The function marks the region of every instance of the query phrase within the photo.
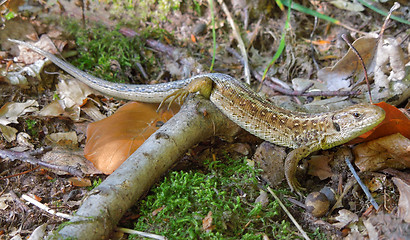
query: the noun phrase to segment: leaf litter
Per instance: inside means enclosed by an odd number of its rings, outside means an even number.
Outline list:
[[[403,53],[397,40],[389,38],[382,41],[384,45],[377,45],[369,44],[370,48],[364,51],[364,56],[369,56],[365,59],[374,59],[374,52],[376,52],[376,61],[366,60],[364,61],[370,61],[369,66],[375,65],[375,68],[370,67],[370,72],[374,69],[374,77],[376,84],[379,88],[378,91],[384,91],[381,98],[388,99],[392,99],[399,95],[399,99],[402,95],[406,96],[406,83],[403,74],[405,63],[403,57]],[[82,122],[86,119],[81,111],[91,92],[84,90],[84,87],[80,87],[76,94],[73,93],[77,87],[70,87],[73,86],[64,82],[60,84],[59,90],[66,93],[60,92],[59,96],[67,96],[67,98],[57,100],[53,100],[51,92],[47,92],[49,105],[44,104],[44,98],[38,101],[44,110],[41,116],[52,116],[55,118],[65,118],[65,121],[73,121],[73,124],[65,124],[58,126],[54,126],[58,133],[67,133],[76,128],[81,129]],[[354,86],[354,82],[358,82],[362,78],[360,75],[361,69],[355,57],[351,57],[348,52],[331,70],[326,70],[325,77],[320,77],[319,70],[319,80],[323,80],[328,87],[319,90],[326,90],[339,89],[343,88],[348,89]],[[303,64],[310,61],[306,56],[308,51],[308,46],[301,44],[294,44],[292,47],[288,48],[284,57],[285,65],[271,70],[270,73],[280,79],[289,80],[297,76],[302,76],[311,77],[313,67],[306,65],[302,68]],[[257,32],[257,36],[252,46],[253,65],[254,64],[260,67],[260,62],[267,62],[268,56],[272,55],[272,52],[265,53],[264,50],[270,49],[269,44],[276,43],[274,33],[280,31],[281,28],[275,28],[265,25],[263,31]],[[59,196],[63,196],[65,191],[75,191],[79,189],[71,185],[67,185],[69,180],[59,178],[51,172],[44,175],[34,175],[25,177],[26,181],[32,178],[34,183],[48,187],[47,184],[43,184],[51,175],[53,179],[57,179],[53,184],[51,190],[52,196],[37,188],[31,191],[37,195],[43,195],[43,201],[52,201]],[[168,58],[168,63],[164,61],[167,71],[176,75],[180,75],[188,74],[195,71],[204,71],[205,67],[193,58],[188,58],[189,54],[184,53],[178,56],[179,60],[183,59],[190,64],[185,65],[181,64],[173,64],[174,59]],[[182,39],[186,39],[191,28],[186,26],[188,22],[178,26],[178,24],[168,24],[165,29],[177,29],[175,37]],[[54,142],[57,143],[63,141],[62,145],[69,148],[69,145],[78,145],[78,140],[80,147],[84,145],[83,139],[71,140],[67,140],[63,134]],[[233,65],[230,63],[238,62],[233,56],[222,50],[220,51],[221,59],[226,58],[226,62],[230,64],[230,69],[241,68],[240,64]],[[31,113],[22,111],[14,114],[2,128],[12,128],[6,125],[20,124],[18,118]],[[32,52],[19,55],[24,57],[19,60],[27,64],[34,63],[38,63],[37,58]],[[29,79],[38,77],[44,66],[42,62],[39,66],[34,68],[35,74],[30,74],[28,80],[19,80],[15,82],[28,84],[31,80]],[[12,169],[19,167],[26,170],[30,166],[14,161],[6,163],[3,169]],[[93,98],[96,105],[90,107],[98,112],[101,103],[106,108],[112,100],[104,100]],[[46,220],[40,218],[24,226],[24,229],[32,229],[36,224]],[[206,42],[210,32],[206,32],[203,36],[197,36],[197,42]],[[206,229],[212,231],[212,217],[208,216]],[[47,132],[50,130],[44,131],[39,129],[42,136],[53,136]],[[37,137],[33,141],[38,147],[43,144]],[[9,138],[5,138],[13,142],[13,131],[9,129]],[[56,190],[56,186],[70,186],[62,191]],[[192,12],[181,14],[186,19],[190,19]],[[20,212],[15,207],[18,205],[9,205],[8,209],[13,208],[16,212]],[[368,41],[375,42],[375,38],[364,38],[364,42]],[[26,130],[17,127],[14,134]],[[95,174],[99,171],[89,172],[82,170],[85,174]],[[52,109],[47,111],[49,115],[45,114],[45,106]],[[58,44],[61,51],[65,44],[63,40],[63,44]],[[61,220],[55,219],[47,222],[55,223]],[[393,85],[392,91],[385,91],[391,85]],[[241,15],[239,19],[244,20],[247,15]],[[49,124],[47,119],[41,119],[38,121],[45,121],[45,124]],[[220,46],[225,47],[230,46],[223,42]],[[1,146],[11,146],[6,143],[1,142]],[[14,191],[19,191],[22,186],[17,186]],[[82,194],[72,194],[77,196],[72,199],[77,199]],[[24,235],[31,231],[19,231]],[[282,100],[284,97],[273,97],[274,102],[276,98]],[[298,16],[301,20],[305,17],[302,14]],[[221,28],[223,28],[222,20],[218,25]],[[399,192],[405,196],[405,189]],[[251,9],[256,9],[255,5],[251,5]],[[330,46],[330,50],[339,51]],[[31,68],[25,72],[33,72]],[[197,47],[194,44],[187,47]],[[319,84],[314,87],[324,87]],[[71,154],[66,149],[64,153]],[[26,185],[24,191],[31,185]],[[301,35],[305,30],[301,28]],[[402,207],[406,200],[402,200]],[[401,212],[409,212],[406,209]],[[14,36],[7,33],[4,35]],[[7,200],[4,202],[8,203],[11,201]],[[313,88],[308,91],[314,91]],[[72,96],[78,96],[71,99]],[[70,165],[75,163],[69,162]],[[235,71],[231,74],[235,75]],[[38,210],[38,214],[42,214]],[[209,20],[204,21],[209,23]],[[12,80],[12,77],[7,78]]]

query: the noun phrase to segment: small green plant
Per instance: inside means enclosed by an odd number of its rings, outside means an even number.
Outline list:
[[[57,208],[62,206],[62,204],[61,200],[57,200],[59,201],[52,201],[51,203],[54,207],[58,207]]]
[[[88,187],[87,186],[87,190],[91,191],[91,190],[95,188],[101,184],[102,180],[101,178],[97,178],[99,179],[94,179],[92,183],[92,186]]]
[[[248,165],[246,160],[234,160],[227,157],[227,161],[205,161],[205,166],[209,171],[208,173],[176,171],[169,174],[160,184],[153,188],[150,195],[139,203],[139,212],[141,216],[135,225],[135,229],[140,231],[153,232],[165,236],[170,239],[262,239],[262,233],[272,236],[280,235],[292,238],[296,236],[289,223],[280,219],[284,218],[276,201],[272,200],[264,207],[259,203],[254,203],[260,191],[256,177],[260,171]],[[203,230],[202,220],[212,211],[212,227]]]
[[[198,1],[194,0],[192,1],[193,3],[193,8],[195,12],[196,12],[198,16],[201,16],[202,15],[201,10],[201,3]]]
[[[142,19],[146,20],[150,20],[154,22],[163,21],[167,19],[167,16],[170,11],[179,9],[181,2],[182,1],[176,0],[140,0],[137,4],[140,10],[139,12]]]
[[[14,12],[10,11],[5,15],[6,20],[10,20],[16,17],[16,14]]]
[[[26,119],[25,122],[27,126],[27,130],[29,131],[30,135],[36,137],[38,136],[38,132],[36,128],[37,122],[36,120],[32,119]]]
[[[53,95],[52,99],[55,100],[60,100],[60,97],[58,93],[56,91]]]

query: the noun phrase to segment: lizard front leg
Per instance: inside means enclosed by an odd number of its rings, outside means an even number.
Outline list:
[[[285,174],[287,182],[292,191],[296,191],[300,196],[302,196],[301,192],[305,190],[305,188],[301,187],[300,183],[297,180],[295,174],[296,176],[296,171],[298,164],[300,160],[306,157],[311,153],[316,150],[313,145],[306,145],[308,146],[303,146],[295,149],[291,151],[288,155],[285,160]]]

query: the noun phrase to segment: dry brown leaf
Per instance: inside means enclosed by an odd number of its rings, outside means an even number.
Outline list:
[[[350,211],[345,209],[342,209],[338,212],[339,215],[334,218],[334,220],[338,221],[332,224],[332,225],[339,229],[341,229],[348,225],[349,224],[356,222],[359,220],[359,217],[354,213]]]
[[[11,123],[18,123],[17,118],[25,114],[26,113],[34,112],[38,110],[38,105],[37,101],[33,100],[27,100],[26,102],[22,103],[14,103],[10,102],[3,105],[0,109],[0,124],[7,125]]]
[[[0,124],[0,131],[2,135],[6,140],[8,142],[14,141],[16,139],[16,135],[18,131],[18,130],[12,127],[6,126],[2,124]]]
[[[94,167],[91,162],[84,158],[82,151],[77,151],[69,150],[65,148],[55,147],[52,151],[47,152],[42,156],[41,161],[52,164],[58,166],[66,166],[75,168],[87,175],[101,174],[101,172]],[[49,169],[59,175],[65,175],[70,173],[53,169]]]
[[[97,122],[89,124],[87,131],[87,140],[84,152],[85,157],[94,164],[95,167],[106,174],[111,174],[117,168],[153,133],[159,128],[161,124],[165,122],[173,116],[172,112],[176,112],[175,110],[165,112],[161,114],[157,114],[156,110],[159,104],[152,104],[135,102],[131,102],[118,109],[116,113],[109,117]]]
[[[87,103],[81,107],[81,110],[90,117],[94,121],[98,121],[103,119],[107,117],[101,113],[99,108],[94,101],[87,101]]]
[[[362,80],[364,76],[362,67],[357,57],[350,48],[344,57],[340,60],[332,67],[323,68],[317,74],[319,79],[326,83],[328,90],[332,91],[336,91],[342,89],[349,89],[350,85],[351,85],[350,78],[355,75],[358,75],[358,81]],[[360,54],[367,68],[368,68],[372,61],[375,53],[376,49],[377,38],[362,37],[354,41],[353,45]],[[371,68],[367,70],[371,73]]]
[[[322,155],[318,156],[312,156],[310,160],[307,162],[309,163],[309,167],[308,174],[319,177],[321,181],[332,176],[333,174],[329,165],[330,160],[332,159],[328,156]]]
[[[272,144],[268,142],[263,142],[257,149],[254,154],[252,158],[258,165],[263,171],[262,175],[264,179],[265,179],[274,186],[280,185],[285,176],[284,171],[284,167],[283,162],[286,156],[285,148]]]
[[[96,93],[96,92],[85,84],[81,82],[71,78],[69,79],[60,79],[57,88],[60,99],[59,102],[66,113],[72,120],[77,121],[80,119],[80,110],[83,105],[87,103],[89,95]]]
[[[37,101],[33,100],[29,100],[23,103],[12,103],[10,102],[3,105],[0,109],[0,131],[3,137],[9,142],[16,140],[16,134],[18,130],[12,127],[7,126],[8,124],[13,123],[18,123],[17,119],[24,114],[34,112],[38,110],[38,105]]]
[[[381,138],[365,143],[361,144],[354,148],[353,152],[355,156],[355,163],[358,168],[362,171],[375,171],[389,167],[398,169],[402,169],[410,166],[410,140],[398,133],[392,135]]]
[[[49,135],[46,136],[46,142],[49,144],[67,147],[71,149],[74,149],[78,147],[78,140],[76,132],[67,132],[63,133],[53,133]]]
[[[80,107],[84,105],[87,101],[87,97],[90,95],[95,93],[95,91],[85,84],[79,81],[78,81],[71,78],[69,79],[61,79],[58,84],[57,88],[60,99],[63,101],[63,107],[66,108]]]
[[[392,180],[397,187],[400,193],[400,196],[398,205],[399,215],[402,219],[408,223],[410,223],[410,185],[398,178],[393,178]]]
[[[212,225],[213,220],[212,215],[212,211],[209,211],[207,216],[202,220],[203,225],[202,226],[202,230],[206,232],[208,232],[212,231],[215,227],[215,225]]]
[[[152,212],[152,216],[155,216],[167,206],[163,205],[162,207],[156,209]]]
[[[36,61],[40,59],[44,59],[45,57],[32,51],[28,48],[21,45],[18,45],[20,52],[19,56],[17,57],[18,61],[22,62],[28,65],[31,64],[35,63]],[[58,54],[62,49],[57,50],[55,46],[48,36],[44,34],[43,34],[39,40],[35,43],[32,44],[37,47],[53,54]]]
[[[269,203],[269,200],[267,192],[263,190],[260,190],[260,193],[258,197],[256,198],[255,203],[260,203],[262,207],[266,207]]]
[[[41,109],[38,114],[41,116],[47,116],[54,117],[61,116],[64,112],[64,110],[58,101],[59,100],[53,100],[53,101]]]

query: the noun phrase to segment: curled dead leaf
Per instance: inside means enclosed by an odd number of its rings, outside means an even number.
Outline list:
[[[397,187],[400,193],[399,203],[398,204],[399,212],[399,216],[408,223],[410,223],[410,185],[404,181],[399,178],[393,178],[392,180]]]
[[[212,231],[215,227],[215,225],[212,225],[213,221],[212,215],[212,211],[209,211],[207,216],[202,220],[203,226],[202,224],[202,229],[203,231],[208,232]]]
[[[156,111],[158,104],[152,104],[135,102],[131,102],[118,109],[116,113],[111,116],[100,121],[89,124],[87,131],[87,139],[84,154],[87,159],[93,163],[96,168],[106,174],[110,174],[122,164],[141,144],[165,122],[172,117],[176,109],[172,109],[159,114]]]
[[[410,167],[410,140],[399,133],[384,137],[365,143],[361,144],[354,148],[353,152],[355,156],[355,163],[358,168],[362,171],[374,171],[382,169],[389,167],[398,169],[402,169]]]
[[[312,156],[310,160],[308,161],[309,165],[309,167],[308,174],[319,177],[321,181],[332,176],[333,174],[331,169],[329,165],[330,160],[331,162],[331,158],[332,157],[323,155],[321,156]]]

